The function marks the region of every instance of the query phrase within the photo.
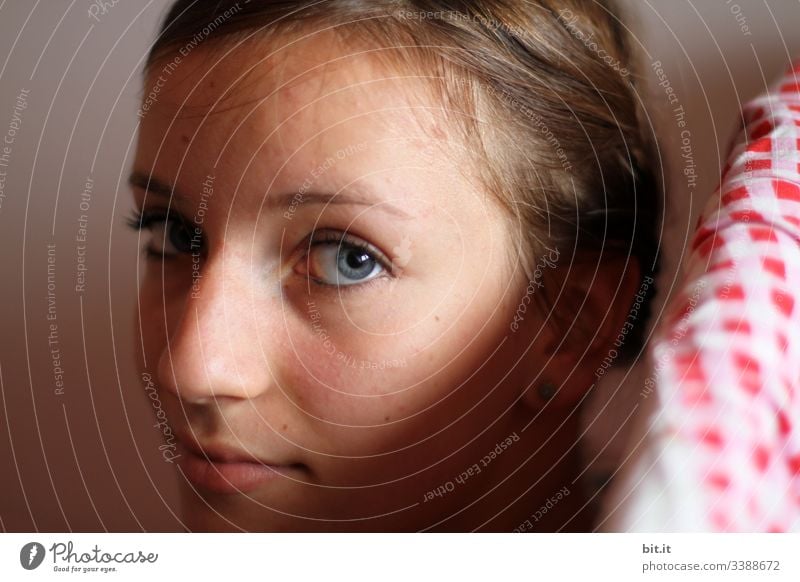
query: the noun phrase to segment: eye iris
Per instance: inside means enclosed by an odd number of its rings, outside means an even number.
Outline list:
[[[192,248],[192,238],[191,233],[187,225],[177,222],[171,221],[169,225],[169,238],[170,242],[178,252],[185,253],[191,252]]]
[[[347,278],[356,280],[366,278],[374,271],[376,264],[376,260],[368,253],[360,249],[346,247],[341,249],[338,255],[338,265],[340,273]]]

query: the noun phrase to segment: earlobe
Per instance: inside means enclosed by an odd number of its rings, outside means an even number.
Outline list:
[[[624,324],[639,281],[640,269],[634,260],[621,256],[603,258],[601,266],[590,260],[573,262],[560,278],[561,292],[552,313],[567,313],[566,317],[557,317],[552,320],[552,333],[542,355],[547,363],[536,382],[527,389],[523,397],[529,407],[538,410],[545,406],[560,409],[574,408],[582,402],[596,382],[598,369],[613,347],[614,340]]]
[[[593,386],[591,379],[587,380],[583,372],[583,366],[576,364],[574,359],[568,351],[553,357],[551,361],[542,374],[542,379],[537,381],[530,385],[523,395],[523,402],[531,409],[536,411],[546,408],[556,410],[569,410],[580,404]]]
[[[568,410],[579,404],[591,386],[584,383],[582,368],[572,344],[568,343],[568,338],[558,334],[556,328],[551,328],[548,339],[543,339],[543,346],[538,356],[538,361],[545,362],[544,367],[532,372],[537,379],[528,385],[522,396],[523,403],[532,411],[538,411],[544,408],[555,410]]]

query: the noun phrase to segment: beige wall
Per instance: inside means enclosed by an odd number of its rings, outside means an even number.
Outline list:
[[[2,322],[0,426],[0,530],[160,530],[177,528],[171,510],[175,489],[170,467],[161,458],[152,409],[131,362],[136,275],[136,240],[122,225],[130,206],[125,180],[135,135],[141,61],[167,2],[120,2],[96,22],[87,15],[90,0],[37,2],[8,0],[0,11],[0,140],[8,133],[21,90],[28,91],[9,159],[0,210],[1,270],[0,303]],[[668,266],[681,256],[690,208],[696,209],[719,176],[719,144],[727,141],[740,101],[750,97],[788,63],[790,53],[800,55],[800,3],[793,0],[700,1],[661,0],[633,3],[642,21],[635,27],[649,62],[660,60],[687,113],[699,183],[691,199],[678,166],[671,194]],[[48,244],[54,244],[55,323],[64,381],[63,394],[56,394],[48,318]],[[679,160],[679,146],[662,90],[654,87],[651,111],[658,112],[666,157]],[[87,215],[85,291],[76,293],[79,244],[80,215]],[[80,207],[87,177],[93,178],[89,206]]]

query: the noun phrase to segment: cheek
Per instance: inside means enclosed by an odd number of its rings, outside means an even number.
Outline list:
[[[491,355],[501,339],[496,332],[505,328],[501,321],[494,325],[489,311],[474,309],[466,313],[458,313],[460,308],[443,309],[410,327],[400,318],[392,319],[395,325],[407,327],[399,333],[369,333],[346,317],[335,316],[321,307],[307,322],[297,322],[284,339],[276,344],[281,346],[277,361],[281,367],[280,379],[302,410],[330,426],[377,427],[438,408],[435,414],[444,419],[457,413],[461,405],[435,406],[445,399],[449,402],[467,396],[467,389],[453,398],[449,394],[463,384]],[[377,305],[372,312],[373,318],[380,314],[381,308]],[[412,321],[415,313],[412,308],[408,314]]]
[[[403,445],[419,440],[422,428],[413,419],[443,397],[451,387],[441,378],[432,379],[424,367],[414,365],[412,355],[399,355],[396,360],[376,360],[370,358],[375,352],[343,351],[339,336],[329,342],[305,332],[305,338],[294,342],[294,348],[287,349],[280,355],[281,371],[281,383],[286,386],[287,395],[300,410],[308,429],[307,434],[316,435],[309,447],[324,453],[358,457],[396,449]]]
[[[140,330],[141,346],[137,346],[137,350],[143,348],[148,369],[157,367],[159,359],[167,346],[171,332],[180,320],[185,302],[185,294],[186,290],[181,277],[174,277],[163,280],[160,274],[160,266],[154,267],[148,264],[146,273],[139,291],[136,315],[136,329]]]
[[[373,358],[378,351],[356,349],[340,335],[335,335],[327,331],[317,334],[304,330],[291,341],[286,341],[277,359],[281,367],[280,380],[300,408],[323,424],[356,427],[380,425],[385,422],[387,416],[396,418],[403,410],[411,409],[419,391],[406,389],[418,383],[419,370],[409,365],[409,356],[401,355],[392,360]]]
[[[144,369],[155,369],[162,351],[167,341],[165,328],[163,304],[159,286],[146,279],[139,290],[138,302],[136,313],[136,328],[140,333],[141,342],[136,342],[138,351],[144,350],[144,360],[140,363]]]

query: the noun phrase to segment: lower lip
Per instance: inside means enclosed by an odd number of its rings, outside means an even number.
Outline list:
[[[290,469],[288,467],[264,465],[259,463],[243,462],[215,462],[189,451],[185,451],[177,461],[188,481],[197,487],[211,492],[227,494],[245,493],[253,490],[280,477]]]

